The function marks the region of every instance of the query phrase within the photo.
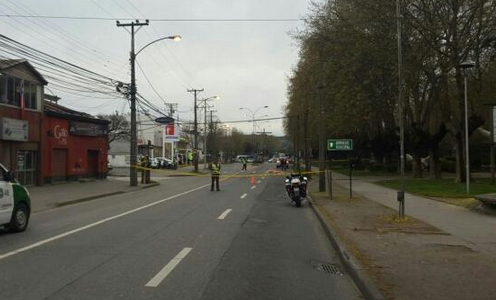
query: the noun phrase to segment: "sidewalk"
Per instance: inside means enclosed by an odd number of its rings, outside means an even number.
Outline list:
[[[347,263],[357,274],[367,274],[353,277],[357,281],[368,282],[367,276],[386,299],[416,300],[421,299],[444,299],[448,300],[483,299],[494,299],[496,288],[494,281],[496,277],[496,258],[494,254],[487,251],[474,250],[477,246],[455,235],[450,234],[419,220],[412,218],[399,222],[396,218],[396,210],[379,204],[377,200],[372,201],[355,193],[353,199],[349,200],[348,189],[334,184],[334,200],[330,201],[326,193],[313,192],[318,190],[318,181],[314,180],[310,184],[313,206],[319,213],[324,221],[331,230],[332,239],[337,240]],[[375,190],[374,185],[355,183],[363,194],[368,187],[373,195],[384,195]],[[446,204],[439,203],[445,206],[447,211],[459,208]],[[410,202],[415,201],[409,196]],[[354,260],[360,262],[355,265]]]
[[[425,222],[467,242],[474,251],[485,251],[496,255],[496,217],[471,211],[464,208],[440,202],[416,195],[406,194],[405,200],[406,214],[417,219]],[[362,179],[355,179],[353,182],[353,192],[378,203],[396,210],[398,209],[397,192],[398,191],[379,186]],[[334,184],[345,188],[349,188],[347,179],[348,177],[334,172],[333,176],[335,180]]]
[[[32,211],[37,212],[56,207],[103,197],[118,194],[130,192],[158,185],[157,183],[153,183],[136,187],[131,187],[128,181],[110,178],[103,180],[98,180],[86,182],[72,182],[50,185],[46,185],[39,187],[31,187],[29,190],[31,197]]]

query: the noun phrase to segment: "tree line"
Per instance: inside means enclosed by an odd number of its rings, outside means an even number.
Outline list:
[[[288,98],[285,127],[287,133],[295,140],[302,140],[306,135],[313,150],[318,148],[318,128],[325,125],[326,137],[353,138],[359,155],[387,164],[398,162],[399,153],[399,124],[401,109],[399,100],[397,12],[396,1],[386,0],[336,0],[313,3],[303,29],[292,34],[299,45],[299,59],[288,82]],[[429,157],[429,176],[435,178],[441,177],[441,155],[454,155],[455,161],[456,181],[463,182],[464,162],[464,74],[460,66],[462,62],[470,60],[475,62],[475,67],[468,75],[469,97],[468,110],[470,135],[482,128],[489,130],[491,125],[489,104],[496,104],[496,0],[402,0],[400,6],[402,41],[403,80],[401,84],[404,109],[406,151],[412,158],[412,172],[415,177],[423,177],[422,158]],[[324,123],[319,122],[322,113]],[[448,145],[444,151],[441,145]]]

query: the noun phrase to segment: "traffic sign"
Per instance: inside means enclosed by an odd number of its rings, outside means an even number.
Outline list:
[[[173,118],[166,116],[162,117],[159,117],[155,119],[155,122],[163,124],[173,124],[175,120]]]
[[[353,140],[351,139],[331,139],[327,140],[327,150],[330,151],[352,151],[353,149]]]

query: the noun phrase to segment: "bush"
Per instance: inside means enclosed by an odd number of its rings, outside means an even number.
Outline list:
[[[442,158],[444,159],[440,159],[441,166],[441,170],[442,172],[455,173],[456,171],[456,163],[455,161],[450,159],[451,158]]]

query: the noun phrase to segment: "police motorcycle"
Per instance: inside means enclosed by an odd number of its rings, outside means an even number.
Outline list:
[[[291,174],[291,175],[286,177],[285,184],[285,188],[288,196],[291,200],[298,207],[300,207],[302,202],[307,196],[307,183],[308,179],[304,176],[300,174],[300,175]]]

